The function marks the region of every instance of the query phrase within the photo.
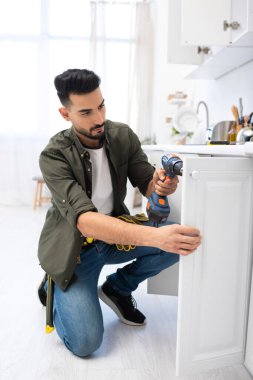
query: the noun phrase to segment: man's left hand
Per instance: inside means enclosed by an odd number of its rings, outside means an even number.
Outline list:
[[[175,178],[171,178],[167,177],[165,180],[165,170],[163,169],[156,169],[153,176],[153,182],[155,189],[155,191],[158,195],[163,196],[167,196],[175,192],[177,188],[177,184],[179,183],[178,176],[173,177]]]

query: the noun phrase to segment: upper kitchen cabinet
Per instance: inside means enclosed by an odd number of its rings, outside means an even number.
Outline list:
[[[196,65],[200,65],[203,59],[201,54],[198,53],[198,46],[183,46],[181,43],[181,0],[169,0],[168,5],[168,13],[169,17],[168,22],[168,63],[174,63]]]
[[[181,27],[181,43],[184,45],[208,46],[213,45],[227,45],[230,40],[229,31],[224,31],[222,22],[231,20],[231,0],[182,0],[181,19],[182,22]]]
[[[231,44],[236,44],[236,46],[253,46],[253,0],[195,0],[182,0],[181,17],[181,44],[189,46],[195,45],[198,46],[211,46],[216,45],[225,46]]]
[[[190,79],[217,79],[226,74],[247,63],[253,59],[253,0],[169,0],[170,6],[169,13],[169,21],[177,33],[177,36],[173,35],[174,45],[172,41],[171,26],[169,26],[169,39],[168,43],[169,57],[174,55],[174,60],[168,58],[168,62],[192,64],[196,63],[197,67],[186,77]],[[189,54],[184,56],[186,60],[182,60],[182,52],[187,53],[186,49],[191,49],[192,54],[195,53],[195,63]]]

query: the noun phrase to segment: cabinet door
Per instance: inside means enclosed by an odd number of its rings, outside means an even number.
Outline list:
[[[241,25],[238,28],[231,31],[231,43],[235,43],[239,39],[247,32],[248,28],[250,15],[252,15],[252,10],[253,4],[252,0],[231,0],[232,2],[231,18],[231,22],[236,22]],[[248,42],[246,38],[239,43],[239,46],[252,46],[252,35],[250,38],[250,45]]]
[[[185,158],[182,191],[182,201],[181,224],[195,226],[200,229],[202,237],[202,244],[194,254],[180,258],[179,283],[177,349],[176,369],[178,375],[183,375],[240,363],[243,363],[248,309],[248,302],[250,279],[252,246],[251,242],[252,228],[252,194],[253,162],[251,158],[226,157],[222,158],[210,157]]]
[[[231,15],[231,0],[181,0],[182,2],[182,44],[185,45],[207,46],[214,45],[227,45],[230,41],[230,28],[224,31],[223,26],[224,21],[226,20],[230,23]]]
[[[167,57],[168,63],[187,64],[194,64],[199,65],[202,61],[202,55],[198,54],[198,50],[197,46],[182,46],[181,43],[181,0],[169,0],[168,9],[169,13],[168,18],[168,50]]]
[[[251,374],[253,377],[253,278],[252,276],[251,293],[250,302],[250,306],[248,322],[247,341],[246,350],[245,361],[245,365],[248,370]]]
[[[157,275],[148,279],[147,282],[147,292],[150,294],[169,295],[178,296],[178,284],[179,264],[177,263],[172,266],[164,270]],[[170,214],[167,221],[180,224],[181,222],[181,207],[182,189],[183,177],[179,177],[179,181],[178,186],[176,191],[168,197],[168,199],[170,206]],[[169,152],[159,152],[153,152],[149,154],[149,161],[152,165],[157,167],[157,168],[161,167],[161,159],[163,155]],[[180,154],[181,159],[184,159],[184,157],[199,157],[195,154]],[[147,201],[145,197],[144,202],[143,212],[145,212]]]

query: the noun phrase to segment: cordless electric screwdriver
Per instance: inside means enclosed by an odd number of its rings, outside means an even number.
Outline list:
[[[167,197],[159,195],[154,191],[149,198],[146,209],[147,214],[149,218],[154,224],[154,226],[158,226],[158,224],[166,222],[170,212],[170,208]],[[182,160],[178,157],[173,156],[169,155],[164,155],[161,160],[163,168],[165,171],[165,177],[173,178],[177,175],[182,176],[183,170],[183,164]]]

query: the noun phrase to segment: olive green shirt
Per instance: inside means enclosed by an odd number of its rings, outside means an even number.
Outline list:
[[[72,128],[60,132],[52,137],[40,156],[40,167],[45,181],[52,195],[52,204],[47,213],[45,223],[42,230],[39,242],[38,255],[41,266],[63,290],[68,286],[72,278],[83,241],[83,237],[77,227],[77,219],[80,214],[89,211],[98,212],[91,200],[92,190],[92,169],[88,153],[77,137]],[[145,195],[149,183],[153,176],[154,169],[148,162],[147,157],[142,150],[138,137],[126,124],[106,120],[105,127],[105,147],[112,179],[113,193],[113,217],[129,212],[124,203],[126,193],[127,177],[134,187],[138,187],[141,193]]]

